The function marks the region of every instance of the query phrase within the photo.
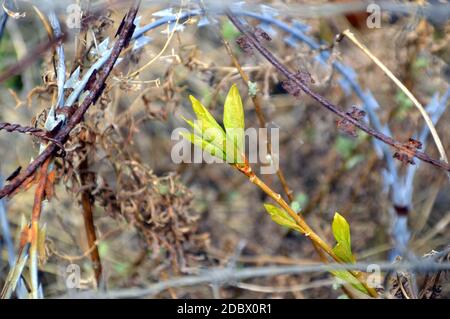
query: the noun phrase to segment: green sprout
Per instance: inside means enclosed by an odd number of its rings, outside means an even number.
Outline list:
[[[225,130],[221,127],[202,103],[192,96],[189,97],[194,111],[197,118],[194,122],[183,117],[184,120],[194,129],[194,133],[181,132],[182,137],[201,148],[212,155],[229,163],[237,165],[245,163],[244,147],[244,135],[245,123],[243,105],[237,86],[233,84],[226,98],[224,106],[223,121]]]

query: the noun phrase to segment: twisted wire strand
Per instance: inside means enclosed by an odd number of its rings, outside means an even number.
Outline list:
[[[64,157],[65,153],[63,144],[59,141],[51,137],[49,132],[43,129],[28,126],[24,126],[15,123],[13,124],[6,122],[0,122],[0,131],[4,130],[11,133],[15,132],[25,134],[31,135],[40,139],[43,140],[54,143],[61,151],[61,156]]]

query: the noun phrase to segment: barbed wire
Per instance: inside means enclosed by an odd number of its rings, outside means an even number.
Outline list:
[[[357,263],[353,264],[314,264],[291,266],[250,267],[242,269],[236,269],[235,267],[217,268],[211,268],[206,270],[202,270],[200,275],[187,276],[175,278],[153,284],[145,288],[133,288],[103,292],[89,291],[61,296],[58,298],[64,298],[68,297],[73,298],[135,298],[149,297],[160,293],[171,288],[176,288],[206,284],[235,286],[237,282],[248,279],[262,277],[269,277],[281,275],[296,275],[310,273],[316,273],[343,270],[348,270],[367,271],[368,269],[382,271],[412,271],[418,273],[426,273],[450,270],[450,262],[440,263],[435,261],[437,255],[442,256],[442,254],[438,254],[424,260],[413,262],[390,263],[386,262]]]

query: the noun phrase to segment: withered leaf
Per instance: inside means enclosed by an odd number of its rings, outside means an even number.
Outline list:
[[[243,35],[241,35],[236,39],[236,43],[238,44],[242,51],[243,51],[248,54],[254,53],[253,52],[253,47],[249,40],[248,40],[247,36]]]
[[[255,31],[255,35],[259,41],[260,40],[271,41],[272,39],[268,33],[263,30],[259,28],[256,28]]]
[[[394,153],[393,158],[397,159],[405,164],[409,164],[414,165],[415,163],[413,159],[417,151],[417,150],[422,148],[422,143],[419,141],[412,138],[409,138],[408,142],[402,144],[402,146]]]
[[[348,119],[344,118],[337,121],[337,125],[338,129],[339,129],[345,133],[353,137],[356,137],[357,135],[356,129],[355,125],[351,123]],[[352,106],[351,110],[345,113],[349,116],[359,122],[363,119],[366,114],[366,112],[360,109],[355,106]]]
[[[304,83],[307,84],[311,83],[314,84],[315,82],[312,77],[310,73],[306,71],[303,71],[299,70],[294,76],[299,80]]]
[[[291,95],[297,98],[300,97],[302,91],[295,81],[289,79],[284,81],[283,80],[282,85],[283,89]]]
[[[301,94],[302,90],[296,82],[296,81],[292,79],[288,79],[284,81],[283,80],[282,86],[289,94],[295,97],[299,97]],[[295,78],[305,84],[315,83],[310,73],[306,71],[299,71],[294,74]]]
[[[56,176],[56,172],[57,171],[53,170],[48,174],[45,186],[45,198],[49,200],[50,201],[54,195],[55,192],[54,192]]]

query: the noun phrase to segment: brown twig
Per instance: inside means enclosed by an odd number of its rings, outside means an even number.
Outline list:
[[[281,195],[275,192],[256,175],[252,170],[248,163],[242,166],[238,165],[233,165],[236,169],[248,177],[249,181],[257,186],[272,199],[283,209],[289,214],[298,226],[300,226],[301,232],[310,240],[323,263],[328,263],[329,261],[326,255],[327,255],[337,262],[342,263],[344,262],[338,257],[329,244],[316,233],[313,230],[307,223],[302,215],[296,213],[282,197]],[[371,297],[376,297],[379,295],[374,288],[368,286],[361,274],[353,271],[349,271],[364,287]],[[351,290],[344,288],[345,293],[352,297],[353,295]]]
[[[122,50],[129,42],[134,30],[134,22],[139,6],[136,1],[125,17],[124,22],[121,26],[118,38],[112,50],[111,55],[104,65],[96,80],[92,86],[88,94],[75,112],[69,119],[66,125],[57,132],[54,139],[63,144],[68,140],[70,132],[83,120],[84,115],[91,105],[95,103],[102,93],[106,85],[105,83],[114,65]],[[20,174],[0,190],[0,199],[9,195],[22,185],[27,178],[33,175],[38,168],[49,158],[56,153],[57,147],[55,144],[51,144]]]
[[[379,59],[363,44],[362,44],[350,30],[345,30],[342,34],[352,41],[355,45],[359,48],[381,69],[402,91],[413,103],[420,112],[426,123],[434,140],[441,157],[444,162],[448,163],[447,156],[442,142],[430,117],[423,106],[411,92]]]
[[[227,12],[227,17],[245,37],[250,45],[254,48],[281,73],[287,78],[296,91],[298,94],[301,90],[304,92],[330,111],[352,125],[360,129],[373,137],[394,148],[399,153],[405,153],[443,170],[450,172],[450,165],[442,161],[434,159],[427,154],[418,150],[411,151],[406,147],[404,143],[397,141],[391,137],[390,137],[367,126],[364,122],[354,118],[349,114],[338,107],[319,94],[311,90],[307,84],[294,73],[292,72],[283,64],[267,49],[262,45],[253,33],[248,30],[231,12]]]
[[[83,212],[83,217],[86,234],[87,237],[88,247],[93,249],[90,252],[90,257],[92,262],[96,280],[97,286],[98,288],[102,281],[102,265],[98,248],[93,215],[93,198],[89,190],[89,188],[85,188],[81,195],[81,201]],[[87,172],[88,166],[88,160],[87,155],[80,165],[81,174],[80,174],[83,187],[89,183],[89,173]]]

